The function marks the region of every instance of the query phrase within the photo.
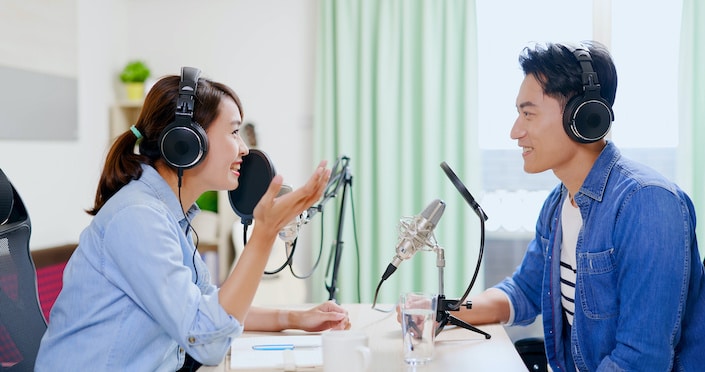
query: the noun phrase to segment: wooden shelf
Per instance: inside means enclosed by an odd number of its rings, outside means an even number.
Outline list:
[[[110,136],[109,141],[112,142],[116,137],[129,130],[130,126],[136,123],[142,108],[143,101],[133,101],[123,100],[125,101],[120,101],[111,107],[110,117]]]
[[[206,243],[204,244],[200,244],[198,245],[198,249],[199,253],[203,254],[207,252],[218,252],[218,245],[216,244],[212,244]]]

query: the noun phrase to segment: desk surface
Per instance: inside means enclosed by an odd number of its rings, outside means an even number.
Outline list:
[[[421,366],[411,367],[404,364],[402,350],[401,327],[397,321],[395,311],[385,313],[371,309],[370,304],[350,304],[342,306],[348,310],[353,329],[366,331],[369,337],[369,345],[372,351],[372,371],[394,372],[399,371],[441,371],[445,372],[463,370],[516,372],[527,370],[502,325],[486,325],[477,327],[490,334],[491,338],[486,340],[483,335],[461,328],[448,326],[437,336],[434,358],[431,362]],[[229,371],[230,356],[229,354],[219,366],[204,366],[197,371],[201,372],[220,372]],[[248,337],[265,335],[270,336],[280,334],[304,334],[296,331],[287,331],[280,333],[247,332],[241,337]],[[393,305],[378,305],[379,308],[391,309]],[[320,369],[305,369],[309,371],[320,371]]]

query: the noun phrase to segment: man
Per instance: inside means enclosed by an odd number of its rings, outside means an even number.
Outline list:
[[[529,245],[522,262],[511,277],[473,298],[473,309],[461,309],[457,317],[473,324],[500,322],[521,325],[530,324],[537,315],[542,315],[547,359],[554,371],[690,371],[702,369],[705,361],[705,279],[696,241],[694,207],[687,195],[671,182],[651,169],[624,158],[614,144],[604,138],[610,128],[617,85],[616,69],[606,48],[595,41],[580,45],[546,44],[525,48],[519,60],[525,75],[516,100],[518,115],[510,134],[522,149],[525,172],[536,173],[551,170],[561,181],[545,201],[537,221],[535,237]]]

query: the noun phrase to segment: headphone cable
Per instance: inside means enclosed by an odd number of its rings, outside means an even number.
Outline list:
[[[198,281],[198,273],[195,262],[195,255],[198,250],[199,238],[198,234],[192,225],[190,220],[187,215],[183,207],[181,194],[181,190],[183,173],[183,168],[179,167],[177,168],[178,186],[178,197],[181,208],[184,218],[187,223],[186,236],[188,239],[188,230],[192,230],[191,231],[195,237],[194,245],[194,249],[192,255],[192,263],[196,279],[195,278],[195,283],[199,282]]]

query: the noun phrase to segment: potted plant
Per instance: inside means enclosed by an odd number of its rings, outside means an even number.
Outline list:
[[[139,60],[135,60],[129,62],[123,69],[120,75],[120,79],[125,85],[128,99],[133,100],[142,100],[144,93],[145,81],[150,75],[150,70],[144,62]]]

